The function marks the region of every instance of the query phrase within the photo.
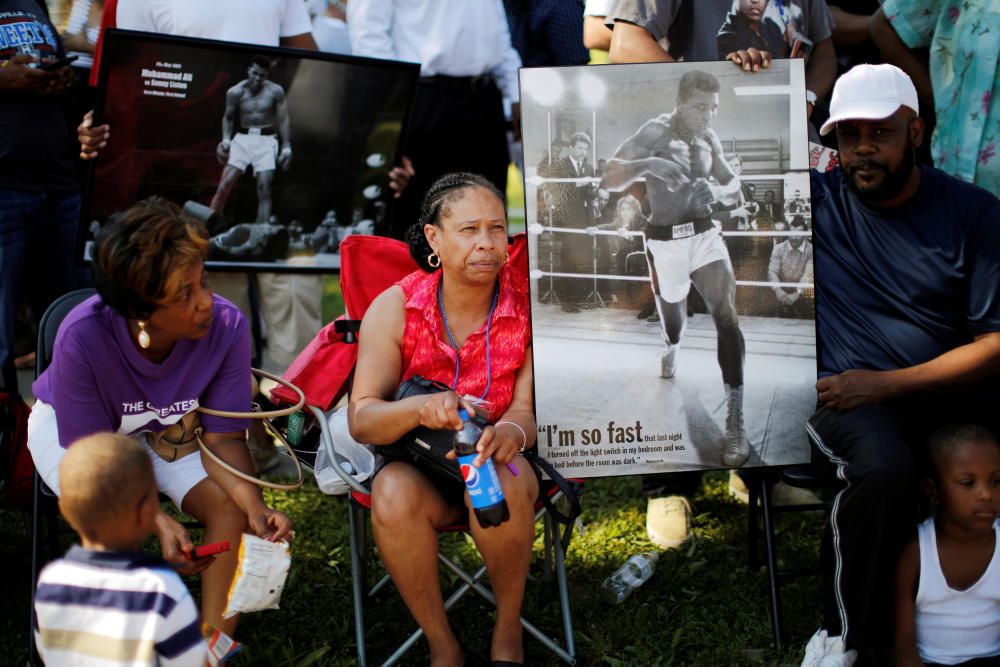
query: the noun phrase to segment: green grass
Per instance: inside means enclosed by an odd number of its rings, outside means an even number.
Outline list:
[[[652,548],[645,538],[644,510],[638,477],[589,480],[583,500],[584,536],[575,535],[566,559],[579,661],[591,665],[798,665],[803,644],[819,624],[820,582],[815,578],[796,578],[782,587],[782,599],[788,648],[779,655],[771,646],[766,571],[748,568],[746,548],[746,508],[728,496],[724,473],[709,474],[696,501],[695,534],[689,548],[663,555],[651,580],[620,606],[609,606],[599,598],[599,583],[631,554]],[[248,614],[237,635],[248,644],[237,665],[355,665],[346,505],[344,499],[325,496],[311,484],[293,493],[267,493],[271,501],[294,519],[297,534],[291,571],[279,610]],[[0,612],[0,663],[17,665],[27,642],[29,558],[26,517],[14,511],[0,511],[0,557],[8,591]],[[393,641],[408,634],[414,627],[402,602],[390,586],[366,607],[368,650],[373,662],[386,656]],[[479,599],[468,596],[449,614],[473,664],[481,664],[487,656],[492,612]],[[779,554],[795,563],[815,561],[822,521],[811,515],[789,515],[778,518]],[[554,588],[541,583],[529,585],[524,612],[549,635],[561,633]],[[469,566],[478,562],[478,554],[464,535],[444,535],[441,547]],[[527,641],[531,664],[560,664],[535,641]],[[427,664],[426,643],[420,642],[403,664]],[[370,575],[382,573],[373,559]],[[535,549],[541,553],[540,532]]]

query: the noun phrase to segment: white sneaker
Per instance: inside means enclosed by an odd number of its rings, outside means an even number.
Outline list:
[[[674,377],[676,370],[676,353],[678,346],[666,342],[666,351],[661,358],[661,378],[668,379]]]
[[[728,467],[741,467],[749,457],[750,451],[750,442],[743,426],[743,386],[733,387],[726,385],[727,401],[727,411],[725,441],[722,457],[723,464]]]
[[[674,549],[680,547],[690,538],[692,510],[688,499],[682,496],[670,496],[658,498],[649,498],[647,505],[647,534],[650,541],[662,549]]]
[[[801,505],[818,503],[822,502],[818,494],[812,490],[808,489],[791,486],[781,481],[774,485],[771,491],[771,500],[773,505],[778,506]]]
[[[782,481],[778,481],[771,489],[771,501],[774,506],[782,506],[812,504],[821,502],[820,497],[812,490],[790,486]],[[749,491],[745,483],[735,470],[730,470],[728,489],[731,496],[744,504],[749,503]]]
[[[847,650],[841,636],[827,637],[827,631],[821,629],[814,634],[806,645],[804,657],[800,667],[851,667],[857,659],[857,654],[855,650]]]
[[[730,470],[729,475],[728,491],[735,499],[744,504],[749,504],[749,491],[745,483],[735,470]]]

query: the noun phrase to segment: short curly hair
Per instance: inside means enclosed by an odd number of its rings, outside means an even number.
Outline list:
[[[120,214],[111,217],[97,234],[93,257],[93,272],[96,287],[104,303],[126,318],[146,319],[155,311],[159,303],[179,293],[184,270],[206,259],[209,245],[207,229],[202,223],[187,215],[175,204],[159,197],[153,197],[139,202]]]
[[[439,226],[441,217],[449,213],[447,205],[460,198],[464,190],[474,187],[484,188],[494,195],[504,207],[506,216],[506,207],[504,198],[497,187],[490,181],[481,175],[463,172],[456,172],[444,175],[433,183],[423,198],[418,221],[408,228],[405,239],[408,244],[411,256],[424,272],[433,272],[436,268],[429,265],[427,259],[433,252],[424,233],[424,226],[428,224]]]
[[[936,471],[939,465],[948,459],[963,445],[971,442],[991,444],[996,447],[1000,447],[997,439],[991,431],[977,424],[952,424],[940,428],[931,434],[925,445],[927,463],[932,466],[932,470]]]

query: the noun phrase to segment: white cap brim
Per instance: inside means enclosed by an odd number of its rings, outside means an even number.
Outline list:
[[[847,120],[882,120],[894,114],[897,110],[905,105],[901,104],[897,98],[890,100],[870,100],[853,104],[849,108],[841,110],[835,115],[831,115],[821,127],[819,133],[824,136],[834,129],[837,123]]]

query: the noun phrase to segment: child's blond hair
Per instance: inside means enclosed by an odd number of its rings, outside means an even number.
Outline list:
[[[100,534],[103,527],[137,509],[154,489],[154,477],[151,459],[144,448],[131,438],[116,433],[99,433],[79,439],[69,447],[60,464],[59,471],[61,494],[59,501],[60,509],[66,519],[81,536],[91,539]]]

